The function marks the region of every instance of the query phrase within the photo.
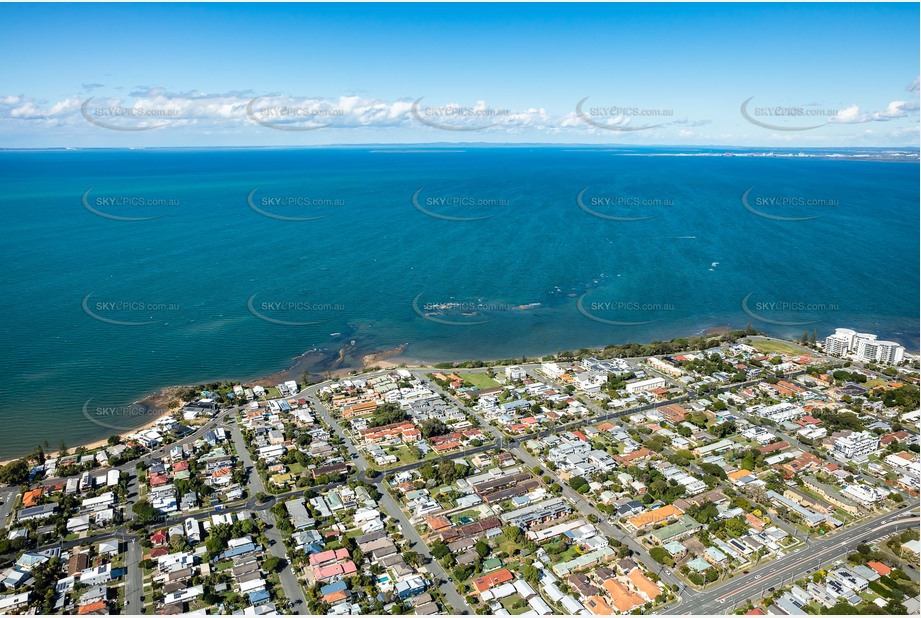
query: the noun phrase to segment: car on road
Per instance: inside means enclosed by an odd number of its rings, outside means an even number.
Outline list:
[[[775,591],[775,586],[774,588],[773,586],[768,588],[768,591],[771,592]]]
[[[749,573],[749,571],[748,570],[744,570],[743,573],[743,575],[748,575]]]

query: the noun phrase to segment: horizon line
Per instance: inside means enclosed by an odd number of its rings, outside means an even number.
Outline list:
[[[184,145],[118,146],[78,146],[70,145],[54,146],[12,147],[0,146],[0,151],[73,150],[104,150],[211,149],[292,149],[353,148],[405,148],[409,147],[428,148],[499,147],[589,148],[599,150],[617,149],[626,150],[665,148],[688,149],[707,148],[725,150],[813,151],[876,150],[904,150],[921,151],[918,145],[886,146],[851,145],[847,146],[782,146],[760,145],[745,146],[733,145],[683,144],[647,144],[641,145],[613,144],[609,145],[578,142],[566,143],[560,142],[368,142],[351,144],[345,143],[287,145],[204,145],[198,146]]]

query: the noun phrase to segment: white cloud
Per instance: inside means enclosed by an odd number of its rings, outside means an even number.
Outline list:
[[[261,130],[267,126],[286,130],[330,128],[336,129],[399,128],[430,132],[439,128],[464,130],[481,129],[485,132],[520,134],[526,131],[541,134],[608,135],[609,131],[586,122],[573,111],[562,114],[551,114],[545,107],[534,106],[512,109],[491,105],[485,98],[468,105],[458,102],[421,101],[418,105],[410,97],[389,101],[354,94],[330,98],[302,97],[273,93],[260,96],[248,91],[233,91],[210,93],[194,90],[178,92],[159,86],[142,85],[134,88],[129,95],[72,96],[55,102],[42,101],[24,96],[0,96],[0,121],[32,122],[31,129],[38,128],[37,122],[52,119],[55,126],[70,125],[77,127],[93,124],[112,127],[197,127],[203,130]],[[604,119],[611,128],[626,128],[647,124],[627,116]],[[672,120],[658,124],[660,129],[671,125],[700,126],[710,121]],[[97,88],[99,84],[83,84],[84,89]],[[426,117],[425,110],[437,110]],[[450,113],[451,108],[464,113]],[[419,121],[420,116],[432,124]]]
[[[888,121],[894,119],[908,117],[919,110],[919,106],[917,102],[897,101],[891,101],[884,110],[880,111],[862,113],[858,105],[852,105],[840,111],[834,116],[829,119],[830,122],[842,124],[851,124],[882,121]]]
[[[853,105],[841,110],[828,120],[831,122],[846,124],[860,122],[864,122],[865,115],[861,114],[859,106]]]

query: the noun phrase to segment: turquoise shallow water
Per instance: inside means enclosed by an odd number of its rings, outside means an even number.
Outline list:
[[[314,347],[336,350],[351,339],[363,352],[410,343],[403,356],[427,360],[509,357],[612,343],[669,338],[723,325],[753,326],[773,334],[799,337],[805,329],[823,336],[837,325],[869,330],[918,350],[918,165],[910,163],[799,158],[671,156],[656,150],[611,151],[552,148],[470,148],[421,152],[383,152],[373,149],[257,150],[133,150],[0,152],[0,205],[6,234],[0,247],[4,361],[0,367],[0,457],[21,454],[44,440],[73,446],[114,432],[86,419],[82,408],[123,406],[163,386],[229,377],[251,378],[286,368],[295,356]],[[115,409],[108,425],[127,429],[145,419]]]

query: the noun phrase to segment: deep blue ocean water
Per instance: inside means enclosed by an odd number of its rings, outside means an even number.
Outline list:
[[[823,337],[838,326],[870,331],[918,350],[918,163],[734,156],[658,156],[656,149],[620,151],[561,148],[473,148],[390,151],[352,148],[288,150],[109,150],[0,152],[0,211],[3,217],[0,394],[0,459],[22,453],[44,441],[72,446],[116,432],[86,420],[82,407],[126,405],[164,386],[225,378],[253,378],[289,367],[292,358],[314,347],[335,351],[354,339],[357,355],[409,343],[402,357],[427,361],[516,357],[603,344],[673,338],[720,326],[752,326],[775,335],[799,337],[805,330]],[[112,425],[126,429],[147,419],[113,418]]]

